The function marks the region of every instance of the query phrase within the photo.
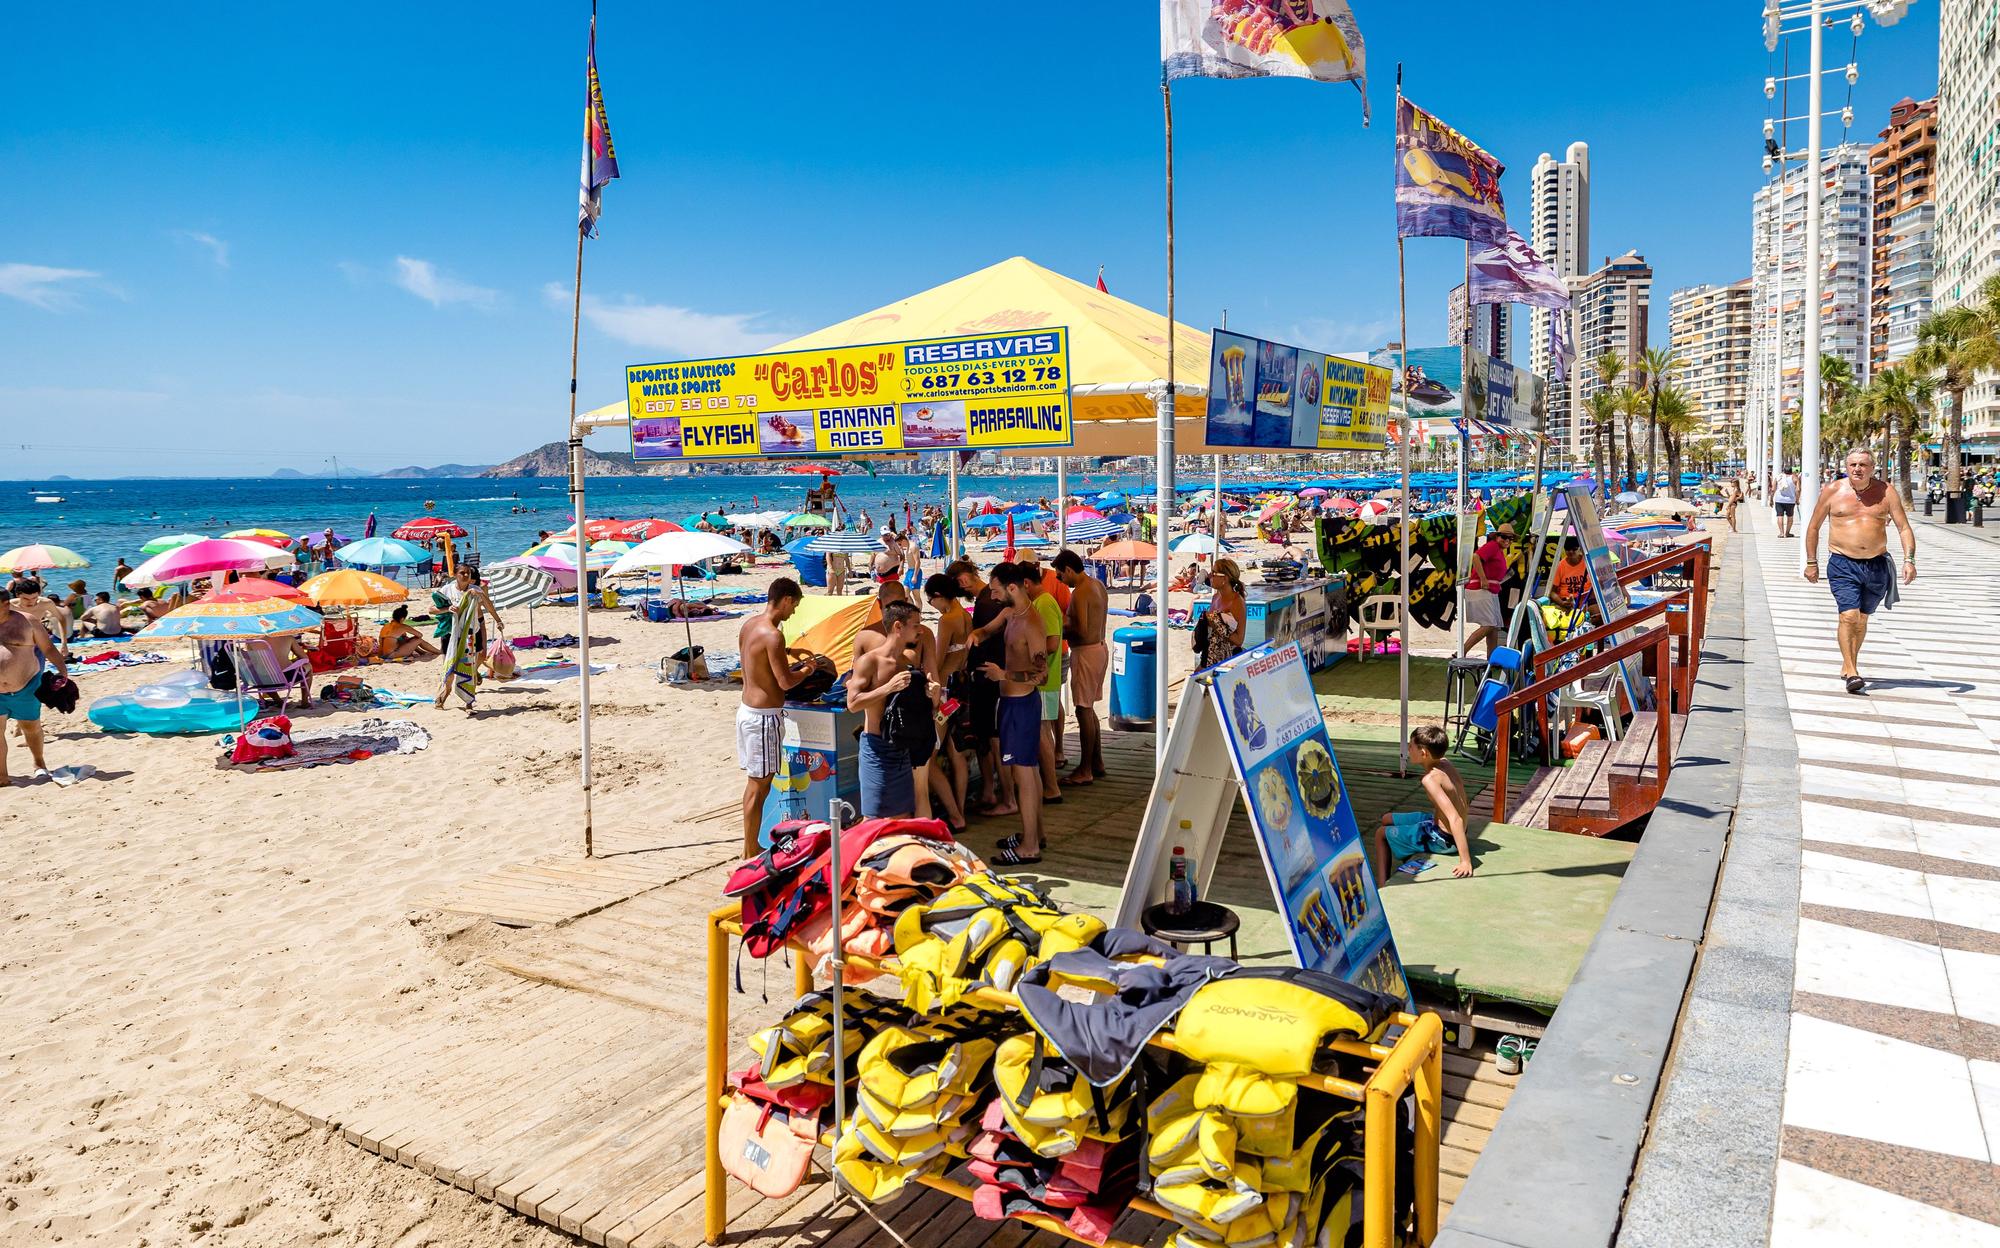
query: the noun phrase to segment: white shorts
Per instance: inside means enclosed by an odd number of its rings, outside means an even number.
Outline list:
[[[754,780],[774,776],[779,770],[783,752],[783,708],[754,708],[739,704],[736,717],[737,756],[739,768]]]
[[[1473,627],[1502,628],[1503,622],[1499,598],[1493,591],[1482,589],[1466,589],[1465,594],[1465,610],[1468,624]]]

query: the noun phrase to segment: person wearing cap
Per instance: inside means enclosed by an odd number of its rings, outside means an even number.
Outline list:
[[[1467,634],[1462,654],[1469,655],[1477,643],[1483,642],[1489,659],[1499,643],[1504,626],[1499,595],[1507,574],[1506,543],[1512,541],[1515,534],[1512,524],[1502,523],[1475,550],[1470,564],[1465,587],[1466,620],[1473,630]]]
[[[884,524],[879,530],[878,539],[882,549],[874,554],[872,568],[874,581],[879,584],[900,580],[904,560],[902,549],[892,528]]]

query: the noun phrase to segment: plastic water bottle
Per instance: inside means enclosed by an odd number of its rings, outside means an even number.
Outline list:
[[[1177,916],[1187,914],[1192,907],[1193,895],[1193,884],[1183,847],[1177,845],[1173,849],[1170,861],[1170,879],[1171,893],[1168,909],[1169,913]]]

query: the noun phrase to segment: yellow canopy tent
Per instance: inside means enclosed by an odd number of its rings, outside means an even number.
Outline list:
[[[1165,390],[1167,322],[1164,316],[1017,256],[774,347],[778,350],[851,345],[1055,326],[1068,327],[1073,412],[1076,432],[1074,455],[1151,454],[1157,399]],[[1186,454],[1209,452],[1200,435],[1205,413],[1210,335],[1183,324],[1175,328],[1177,451]],[[623,399],[577,416],[577,425],[584,430],[627,423]]]

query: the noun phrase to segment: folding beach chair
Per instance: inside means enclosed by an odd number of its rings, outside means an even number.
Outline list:
[[[259,698],[275,697],[281,709],[288,695],[296,692],[302,706],[310,698],[311,663],[306,659],[284,662],[270,641],[260,638],[236,644],[239,680],[243,694]]]

